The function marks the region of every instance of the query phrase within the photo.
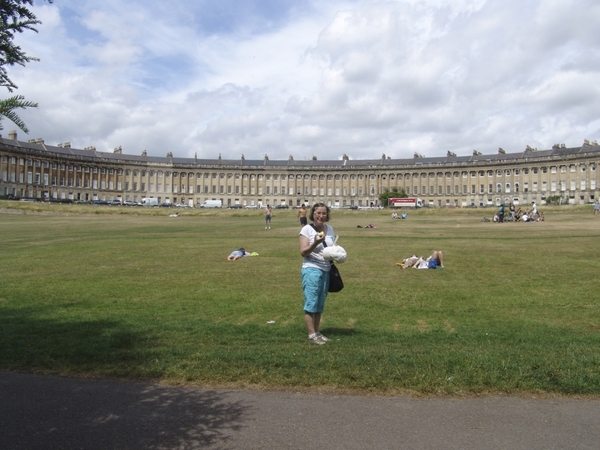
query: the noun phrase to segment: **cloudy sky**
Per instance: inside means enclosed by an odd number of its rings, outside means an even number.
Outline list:
[[[170,151],[178,157],[222,158],[271,159],[339,159],[345,153],[352,159],[390,157],[443,156],[449,151],[468,156],[475,149],[484,153],[524,151],[526,144],[544,150],[559,142],[573,147],[600,137],[600,3],[596,0],[428,0],[380,1],[350,0],[55,0],[52,5],[36,0],[34,10],[41,22],[38,33],[28,32],[18,36],[17,42],[29,56],[39,57],[42,61],[8,69],[10,77],[20,87],[16,92],[41,106],[20,113],[30,130],[29,136],[19,131],[19,139],[43,138],[48,145],[69,141],[76,149],[92,145],[104,152],[122,145],[123,153],[164,156]],[[3,120],[4,136],[15,126]]]

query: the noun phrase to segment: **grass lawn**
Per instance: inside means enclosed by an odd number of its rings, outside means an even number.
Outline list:
[[[179,218],[168,218],[170,210],[66,205],[17,205],[24,210],[7,209],[16,202],[1,202],[0,226],[3,238],[0,259],[0,370],[76,376],[153,380],[171,384],[200,384],[209,386],[276,389],[284,388],[391,395],[405,393],[433,395],[530,394],[596,396],[600,394],[600,307],[597,294],[600,265],[600,216],[594,217],[590,208],[545,209],[545,223],[482,223],[483,215],[491,216],[492,210],[423,210],[409,213],[408,220],[392,220],[387,211],[334,211],[331,223],[348,253],[348,261],[339,266],[346,288],[328,298],[321,329],[332,341],[320,347],[308,343],[303,321],[296,211],[274,210],[272,230],[264,230],[262,211],[182,211]],[[395,264],[413,253],[425,255],[438,248],[444,251],[445,270],[402,270]],[[225,260],[231,250],[242,246],[261,255],[232,262]],[[377,228],[356,228],[373,222]]]

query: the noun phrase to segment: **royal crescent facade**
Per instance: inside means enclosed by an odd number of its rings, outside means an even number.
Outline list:
[[[319,202],[336,207],[379,205],[379,193],[396,188],[423,200],[424,205],[434,207],[492,206],[504,203],[527,205],[533,202],[543,205],[548,197],[560,197],[562,203],[587,204],[598,198],[598,165],[600,161],[600,146],[595,142],[584,141],[581,147],[568,147],[558,144],[547,150],[538,150],[527,146],[522,152],[510,153],[500,149],[493,155],[476,151],[466,157],[449,152],[444,157],[426,157],[415,153],[414,158],[394,159],[382,155],[380,159],[354,160],[344,155],[338,160],[296,160],[291,156],[286,160],[271,160],[266,156],[260,160],[236,159],[204,159],[175,157],[170,152],[164,157],[148,156],[144,150],[140,156],[124,154],[119,147],[112,152],[99,152],[94,147],[75,149],[68,143],[48,145],[41,139],[19,141],[14,131],[6,138],[0,138],[0,195],[47,200],[71,200],[75,201],[114,200],[140,202],[142,198],[156,198],[159,203],[183,203],[197,207],[206,200],[222,200],[223,206],[276,205],[285,204],[291,207]]]

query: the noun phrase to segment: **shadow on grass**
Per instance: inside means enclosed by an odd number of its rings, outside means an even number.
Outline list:
[[[333,337],[344,337],[355,336],[361,333],[354,329],[345,328],[331,327],[323,327],[321,330],[322,333],[327,336],[331,335]]]
[[[126,323],[117,320],[97,319],[78,319],[71,317],[61,317],[55,308],[39,306],[35,308],[12,308],[0,307],[0,368],[7,370],[24,370],[30,372],[65,375],[86,374],[94,376],[115,377],[125,376],[150,378],[159,377],[165,368],[161,367],[139,370],[153,355],[157,340],[131,329]]]
[[[113,381],[82,380],[9,373],[0,373],[0,433],[3,443],[2,448],[35,450],[53,448],[115,449],[119,448],[136,449],[186,448],[225,448],[234,433],[242,428],[250,412],[250,406],[216,391]]]

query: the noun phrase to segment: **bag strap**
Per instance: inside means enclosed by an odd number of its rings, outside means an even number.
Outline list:
[[[310,225],[317,233],[318,231],[318,230],[314,224],[315,223],[311,223]],[[324,239],[322,243],[324,247],[327,247],[327,245]],[[326,224],[325,227],[327,226]]]
[[[314,224],[315,223],[311,223],[310,225],[314,230],[318,232],[318,230]],[[323,240],[322,245],[325,247],[327,247],[325,240]],[[334,263],[333,260],[332,262],[331,260],[330,263],[333,267]],[[327,225],[324,226],[327,227]]]

